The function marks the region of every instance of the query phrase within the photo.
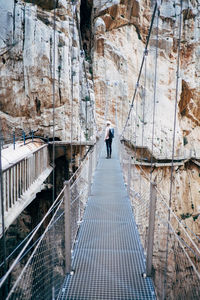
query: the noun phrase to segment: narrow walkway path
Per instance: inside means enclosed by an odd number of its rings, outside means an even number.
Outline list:
[[[130,203],[124,183],[121,168],[117,154],[115,143],[112,159],[105,159],[105,150],[103,152],[96,170],[92,187],[92,194],[88,201],[88,205],[86,209],[83,222],[80,228],[77,245],[74,254],[73,264],[72,267],[75,271],[74,275],[68,277],[64,285],[60,299],[93,300],[129,300],[156,299],[151,278],[143,278],[141,274],[145,271],[145,266],[143,252],[140,242]]]

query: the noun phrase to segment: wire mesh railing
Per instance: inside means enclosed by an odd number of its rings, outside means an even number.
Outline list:
[[[125,181],[128,187],[131,202],[136,222],[146,258],[147,270],[147,276],[152,276],[155,286],[158,298],[161,299],[199,299],[200,295],[200,250],[199,246],[200,240],[199,236],[192,231],[183,220],[178,217],[169,205],[169,195],[164,195],[155,183],[150,181],[150,174],[144,172],[144,170],[134,164],[135,159],[129,159],[131,154],[126,151],[125,147],[122,143],[120,147],[121,164],[123,169]]]
[[[70,274],[71,266],[71,260],[76,238],[83,216],[86,203],[90,192],[93,175],[98,161],[102,146],[102,137],[90,150],[82,163],[70,180],[66,182],[63,189],[58,196],[47,213],[42,220],[37,226],[15,260],[10,263],[10,267],[6,274],[0,279],[1,296],[7,299],[46,299],[56,299],[63,282],[66,275]],[[40,234],[41,230],[44,233]]]

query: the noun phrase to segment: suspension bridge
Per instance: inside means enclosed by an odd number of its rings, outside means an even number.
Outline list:
[[[200,238],[188,225],[186,221],[187,216],[179,217],[172,205],[174,200],[173,189],[173,179],[175,167],[183,166],[189,161],[199,167],[200,156],[197,149],[175,155],[175,141],[178,92],[182,13],[182,1],[180,1],[180,9],[175,106],[174,113],[174,125],[171,155],[159,156],[155,153],[154,145],[155,133],[154,123],[155,115],[157,74],[158,29],[160,0],[155,5],[133,97],[124,126],[117,136],[116,134],[113,143],[113,154],[111,159],[105,159],[104,133],[95,141],[81,141],[73,142],[73,100],[71,107],[71,161],[72,159],[72,146],[87,146],[88,150],[77,169],[68,181],[63,182],[63,189],[53,201],[48,211],[37,225],[7,258],[6,256],[0,266],[3,271],[0,281],[2,299],[69,299],[84,300],[167,299],[200,299]],[[3,216],[1,226],[2,235],[20,213],[34,198],[37,192],[41,190],[47,178],[54,170],[56,146],[65,146],[68,141],[55,141],[55,135],[50,143],[32,139],[29,144],[19,143],[19,147],[12,149],[13,157],[6,150],[1,150],[1,212]],[[154,105],[152,125],[151,148],[144,143],[144,119],[143,117],[141,145],[137,144],[136,128],[132,122],[139,122],[135,104],[143,69],[147,67],[148,47],[155,19],[157,20],[156,27],[155,76],[153,101]],[[169,168],[170,178],[170,188],[167,192],[159,187],[159,178],[153,175],[154,167]],[[77,12],[74,7],[72,11],[74,25],[78,21]],[[84,66],[88,96],[90,98],[89,88],[85,65]],[[146,75],[144,75],[144,103],[146,95]],[[77,23],[81,49],[83,52],[79,24]],[[199,218],[199,212],[189,216],[195,220]],[[104,118],[107,119],[108,109],[106,105]],[[88,119],[88,105],[86,100],[86,116]],[[118,114],[116,110],[116,124],[118,124]],[[55,87],[53,81],[54,97],[55,102]],[[50,146],[53,151],[50,156]]]
[[[183,299],[192,294],[196,300],[199,296],[199,266],[198,262],[200,255],[198,245],[199,239],[174,213],[167,204],[166,195],[162,195],[153,181],[150,185],[148,175],[145,173],[140,194],[138,190],[141,174],[136,165],[130,163],[131,159],[125,145],[119,141],[116,135],[113,145],[113,155],[110,161],[106,159],[105,147],[102,139],[93,146],[80,167],[69,181],[65,183],[64,188],[59,195],[43,219],[29,235],[20,247],[20,252],[1,281],[1,288],[6,284],[7,278],[16,272],[21,273],[9,291],[6,299],[153,299],[157,298],[152,276],[153,272],[152,267],[157,258],[157,251],[163,247],[166,241],[159,238],[163,233],[167,235],[168,225],[173,245],[170,254],[178,257],[174,268],[179,270],[176,279],[177,287],[181,285],[186,272],[190,285],[181,289]],[[49,216],[52,215],[51,220],[42,235],[38,237],[38,231]],[[159,280],[163,289],[164,280],[163,265],[160,270],[160,275],[153,279]],[[167,211],[171,211],[171,221],[167,220]],[[25,258],[27,262],[21,272],[21,264]],[[177,233],[176,227],[182,232],[180,237]],[[151,190],[149,201],[149,186]]]

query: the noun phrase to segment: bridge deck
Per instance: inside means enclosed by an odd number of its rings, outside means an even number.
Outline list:
[[[92,194],[88,201],[88,205],[85,212],[84,219],[81,225],[75,250],[72,267],[75,270],[74,275],[67,276],[61,293],[59,299],[79,299],[96,300],[141,299],[156,299],[152,282],[150,278],[143,278],[141,274],[145,271],[145,265],[142,246],[141,246],[130,203],[124,183],[120,164],[117,156],[116,145],[112,145],[115,147],[112,159],[105,159],[105,151],[102,155],[96,170],[92,187]]]

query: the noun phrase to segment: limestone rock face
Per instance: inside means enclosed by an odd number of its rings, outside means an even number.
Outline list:
[[[88,92],[88,88],[91,89],[91,84],[87,89],[85,81],[85,74],[83,70],[83,59],[80,54],[79,36],[76,21],[75,7],[68,2],[61,0],[57,1],[57,7],[55,10],[55,24],[54,21],[54,9],[53,5],[54,1],[16,1],[9,0],[3,1],[0,5],[0,16],[1,30],[0,49],[1,59],[0,64],[1,78],[0,85],[1,85],[0,94],[1,126],[5,137],[12,133],[13,128],[21,128],[27,133],[31,130],[35,131],[39,135],[52,137],[53,131],[53,116],[54,114],[55,136],[60,139],[67,140],[83,138],[84,139],[91,116],[91,112],[86,113],[87,108],[86,103],[82,101]],[[90,98],[93,99],[93,92],[90,90]]]
[[[183,14],[181,30],[180,64],[177,95],[178,107],[175,115],[176,83],[177,66],[180,5],[167,1],[162,1],[158,23],[158,43],[156,33],[157,14],[155,18],[150,39],[148,56],[146,56],[145,62],[134,102],[134,106],[124,134],[128,138],[132,138],[137,145],[147,145],[151,150],[151,137],[154,136],[153,150],[157,156],[172,157],[172,147],[174,119],[174,113],[176,118],[175,147],[175,155],[183,155],[190,148],[200,149],[199,131],[200,109],[199,103],[200,89],[199,61],[198,57],[200,45],[199,6],[191,1],[183,1]],[[126,123],[126,119],[135,90],[153,9],[150,1],[138,1],[118,1],[114,2],[102,1],[94,1],[95,9],[94,14],[95,18],[94,33],[94,78],[97,112],[102,123],[105,118],[111,119],[121,131]],[[156,77],[156,88],[154,91],[155,83],[155,66],[157,62]],[[184,146],[184,137],[187,137],[188,145]],[[156,42],[158,44],[157,57],[156,63]],[[102,103],[106,112],[101,111]],[[153,130],[153,117],[155,126]],[[115,120],[117,115],[117,124]]]

